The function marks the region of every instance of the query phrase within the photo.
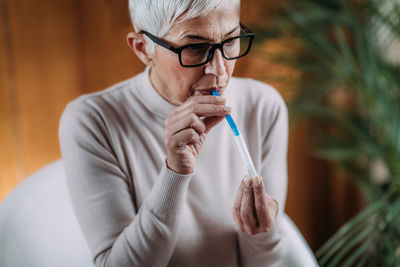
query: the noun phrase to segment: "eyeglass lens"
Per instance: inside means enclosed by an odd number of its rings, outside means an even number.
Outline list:
[[[208,55],[212,46],[208,44],[194,44],[181,50],[181,60],[183,65],[187,66],[191,66],[206,63]],[[239,36],[234,38],[230,39],[223,43],[223,49],[224,57],[228,59],[234,59],[241,56],[245,55],[248,50],[250,43],[251,38],[247,36]]]

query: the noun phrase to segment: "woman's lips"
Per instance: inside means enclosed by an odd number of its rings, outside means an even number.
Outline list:
[[[211,92],[214,91],[218,91],[219,94],[222,95],[224,88],[222,87],[218,87],[220,88],[215,88],[201,89],[195,90],[198,92],[202,95],[211,95]]]

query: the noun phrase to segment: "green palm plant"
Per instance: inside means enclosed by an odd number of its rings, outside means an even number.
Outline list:
[[[301,118],[313,121],[314,137],[317,155],[335,162],[350,180],[356,184],[365,197],[367,204],[364,210],[340,228],[316,253],[320,266],[400,266],[400,65],[390,53],[396,52],[393,45],[400,40],[400,4],[398,0],[372,1],[348,1],[332,0],[328,1],[305,0],[291,2],[284,8],[284,14],[279,22],[279,36],[290,40],[291,46],[273,59],[284,62],[301,72],[301,77],[297,82],[295,98],[288,104],[293,119]],[[270,38],[270,34],[263,37]]]

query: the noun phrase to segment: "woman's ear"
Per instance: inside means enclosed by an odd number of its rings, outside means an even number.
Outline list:
[[[127,35],[127,41],[128,45],[134,52],[143,63],[148,66],[151,65],[152,61],[152,55],[147,47],[147,45],[144,39],[143,34],[141,34],[134,32],[129,32]]]

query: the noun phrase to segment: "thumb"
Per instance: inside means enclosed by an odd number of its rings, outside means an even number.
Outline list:
[[[203,121],[206,127],[205,133],[207,133],[215,126],[221,122],[224,118],[224,116],[215,116],[211,117],[204,118]]]

